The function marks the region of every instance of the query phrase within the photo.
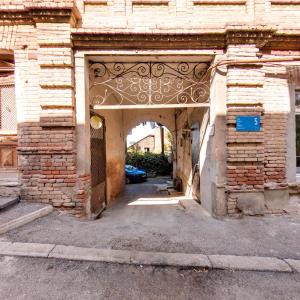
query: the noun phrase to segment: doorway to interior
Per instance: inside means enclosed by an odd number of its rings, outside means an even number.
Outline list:
[[[181,58],[157,57],[123,57],[124,61],[119,63],[116,57],[90,57],[87,61],[89,72],[88,93],[89,104],[94,113],[102,117],[105,125],[104,139],[105,151],[102,155],[106,161],[97,165],[104,175],[105,189],[100,191],[100,182],[96,182],[99,187],[92,189],[91,208],[98,206],[92,203],[97,199],[100,208],[103,202],[110,204],[124,189],[126,182],[131,181],[126,175],[126,164],[138,169],[145,169],[148,177],[160,175],[162,167],[156,167],[157,161],[144,162],[144,157],[155,156],[155,151],[159,151],[160,158],[168,162],[172,170],[167,181],[176,190],[186,197],[194,197],[200,201],[200,177],[199,164],[201,148],[201,133],[208,126],[206,117],[209,107],[209,92],[210,86],[206,71],[209,65],[208,58],[202,62],[198,62],[193,58],[188,61],[182,62]],[[130,130],[142,123],[146,124],[152,121],[152,126],[156,127],[159,134],[154,145],[146,145],[147,140],[155,140],[155,136],[145,136],[131,146],[127,144],[127,135]],[[169,156],[166,155],[167,149],[164,144],[168,137],[172,141]],[[92,177],[98,175],[92,169],[94,165],[91,159],[91,171]],[[140,157],[134,157],[130,152],[139,152]],[[99,193],[102,193],[103,201],[99,200]],[[155,149],[155,144],[160,146],[160,150]],[[169,131],[169,137],[164,134]],[[98,181],[92,178],[92,182]]]
[[[144,193],[143,197],[148,197],[147,192],[154,193],[144,186],[153,184],[153,189],[164,189],[166,195],[181,195],[189,198],[193,198],[200,202],[200,173],[199,169],[201,146],[203,139],[204,128],[207,124],[207,108],[172,108],[120,109],[95,109],[105,119],[106,153],[106,183],[107,191],[106,195],[108,204],[112,203],[125,189],[130,190],[134,188],[127,186],[134,184],[135,193],[140,188]],[[146,173],[147,179],[142,172]]]

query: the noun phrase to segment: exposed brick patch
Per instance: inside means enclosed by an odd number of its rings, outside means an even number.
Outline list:
[[[227,111],[227,128],[228,126],[227,135],[227,188],[230,190],[259,190],[263,189],[264,183],[264,143],[263,130],[259,132],[240,132],[236,131],[236,123],[235,125],[236,116],[241,115],[257,115],[261,116],[261,125],[263,129],[263,110],[261,105],[240,105],[236,104],[234,105],[229,105]]]
[[[233,216],[240,216],[241,214],[240,210],[237,207],[237,198],[235,194],[230,192],[227,198],[227,211],[228,215]]]
[[[264,161],[265,173],[265,182],[268,183],[272,182],[281,183],[286,181],[286,162],[287,140],[286,136],[287,128],[287,114],[283,113],[269,113],[265,115],[265,148],[266,148]]]

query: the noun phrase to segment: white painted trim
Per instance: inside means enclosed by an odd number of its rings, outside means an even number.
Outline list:
[[[132,57],[141,56],[139,57],[146,56],[160,56],[166,58],[170,56],[179,57],[185,57],[189,62],[192,58],[198,62],[201,62],[201,57],[206,58],[206,62],[210,62],[215,55],[219,55],[224,53],[224,51],[216,50],[124,50],[78,50],[77,53],[83,54],[85,57],[90,56],[107,56],[108,61],[113,61],[114,57],[119,56],[127,56]],[[76,58],[76,52],[75,55]]]
[[[197,104],[167,104],[147,105],[95,105],[94,104],[93,109],[105,110],[118,109],[152,109],[163,108],[161,109],[168,108],[174,108],[201,107],[210,107],[210,103],[201,103]]]

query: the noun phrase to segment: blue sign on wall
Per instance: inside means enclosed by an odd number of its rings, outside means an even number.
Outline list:
[[[258,115],[256,116],[236,116],[236,131],[245,132],[255,132],[260,131],[260,116]]]

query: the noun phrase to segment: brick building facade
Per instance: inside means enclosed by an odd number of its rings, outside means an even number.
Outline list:
[[[200,171],[204,199],[211,199],[207,205],[214,215],[233,215],[248,211],[260,213],[281,211],[292,193],[297,195],[295,136],[295,91],[300,88],[300,28],[297,24],[300,16],[300,2],[296,0],[120,0],[113,1],[107,0],[0,0],[0,77],[3,82],[14,75],[17,123],[16,133],[2,132],[1,142],[14,141],[17,145],[19,181],[22,199],[47,203],[66,209],[77,215],[90,215],[91,181],[89,143],[90,139],[88,83],[91,77],[88,68],[90,61],[98,61],[101,56],[113,62],[122,62],[134,56],[144,62],[150,57],[156,58],[161,55],[163,61],[170,61],[170,57],[176,57],[176,61],[195,61],[207,65],[206,74],[209,78],[210,101],[199,107],[208,109],[208,122],[199,133],[203,135],[200,145],[206,149],[200,157],[203,167]],[[259,132],[240,132],[236,130],[236,116],[252,116],[260,116],[261,128]],[[185,146],[181,139],[187,137],[188,129],[184,123],[177,149]],[[178,103],[175,114],[179,118],[184,108]],[[186,153],[178,154],[178,162]]]

